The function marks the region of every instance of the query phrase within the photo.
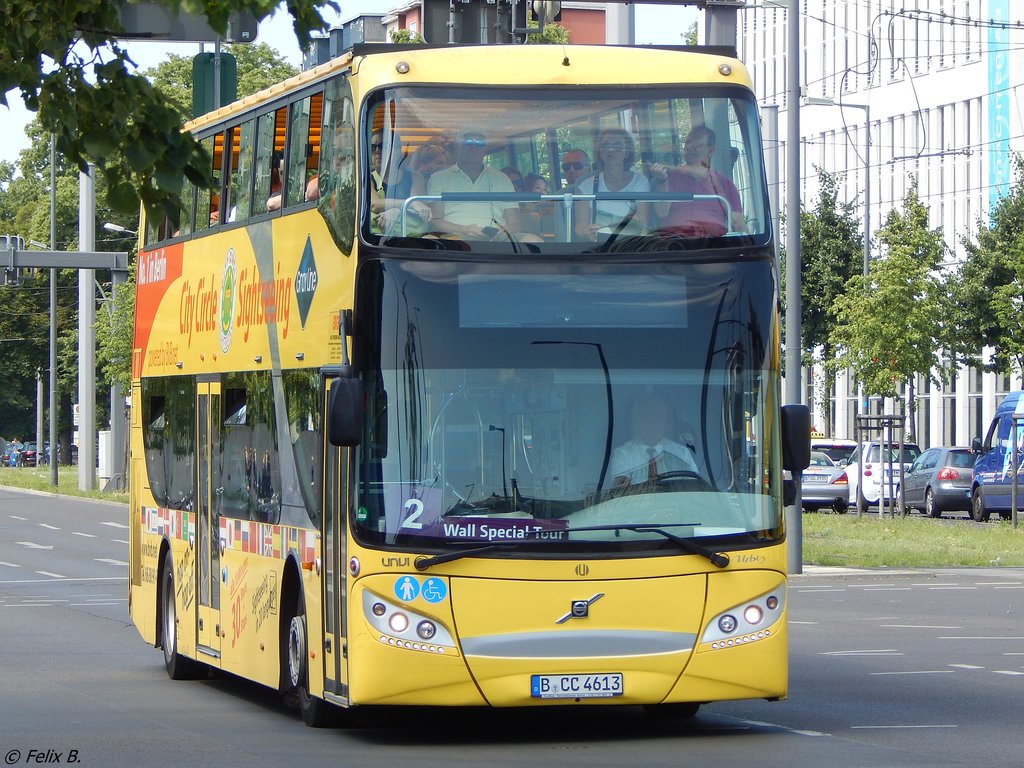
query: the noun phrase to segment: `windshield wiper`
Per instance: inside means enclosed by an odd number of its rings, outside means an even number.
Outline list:
[[[567,529],[567,533],[607,530],[615,531],[626,530],[637,532],[653,532],[661,535],[688,553],[702,556],[721,569],[729,565],[730,559],[726,554],[716,552],[693,541],[664,530],[664,526],[700,527],[700,523],[662,523],[657,524],[618,524],[591,526]],[[547,544],[564,543],[564,540],[529,539],[522,541],[510,541],[494,543],[478,547],[451,551],[432,556],[422,556],[415,559],[414,565],[417,570],[424,571],[434,566],[468,557],[472,557],[502,549],[517,548],[525,544],[545,543]]]
[[[681,537],[666,530],[663,526],[699,527],[701,523],[680,523],[658,524],[652,523],[650,524],[615,524],[574,528],[568,529],[572,533],[584,531],[611,530],[627,530],[635,532],[652,532],[662,535],[688,553],[695,554],[705,557],[714,565],[720,568],[728,567],[730,560],[728,555],[716,552],[695,542],[691,539]]]

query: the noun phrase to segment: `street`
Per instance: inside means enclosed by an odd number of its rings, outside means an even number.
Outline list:
[[[973,569],[900,571],[809,568],[792,579],[790,592],[791,682],[789,701],[720,703],[704,706],[694,720],[651,720],[638,708],[567,708],[523,711],[382,709],[358,713],[340,730],[311,730],[269,690],[223,674],[198,682],[171,682],[164,672],[161,652],[143,643],[126,615],[127,532],[125,506],[0,489],[0,749],[7,765],[72,764],[96,767],[210,765],[278,766],[303,761],[348,766],[464,765],[469,766],[665,766],[729,764],[799,767],[894,766],[1024,766],[1019,746],[1019,704],[1024,698],[1024,569]]]

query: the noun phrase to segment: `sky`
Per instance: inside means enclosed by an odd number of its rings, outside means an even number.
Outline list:
[[[636,43],[641,44],[681,44],[685,42],[683,38],[699,11],[690,7],[638,4],[636,8]],[[16,162],[21,151],[28,147],[28,140],[23,130],[33,115],[25,109],[18,90],[7,93],[8,108],[0,107],[0,161]],[[261,23],[256,41],[268,44],[297,68],[301,62],[301,53],[292,28],[292,19],[281,5],[273,15]],[[171,54],[190,56],[201,51],[198,43],[171,44],[160,42],[140,42],[127,44],[128,53],[142,71],[158,65]],[[365,13],[379,13],[394,6],[395,0],[338,0],[343,10],[337,15],[326,13],[325,17],[329,24],[338,25]]]

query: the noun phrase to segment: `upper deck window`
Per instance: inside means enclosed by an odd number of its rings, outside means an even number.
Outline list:
[[[582,252],[590,250],[645,250],[765,243],[771,237],[756,108],[749,92],[718,87],[664,86],[645,88],[502,89],[416,86],[386,89],[374,95],[365,109],[360,138],[363,152],[361,231],[366,242],[390,246],[499,252]]]

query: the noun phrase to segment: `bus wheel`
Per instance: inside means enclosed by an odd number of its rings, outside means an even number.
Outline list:
[[[285,655],[287,689],[285,693],[286,701],[297,705],[302,715],[303,721],[310,727],[322,728],[332,724],[334,707],[321,699],[310,695],[308,691],[308,661],[309,655],[307,639],[304,603],[301,592],[297,599],[295,609],[288,625]]]
[[[972,494],[971,516],[974,521],[979,522],[987,522],[990,515],[989,511],[985,509],[983,498],[981,496],[979,488],[975,488]]]
[[[161,597],[159,630],[166,671],[172,680],[196,679],[203,676],[205,665],[181,655],[177,651],[177,628],[174,579],[172,558],[169,551],[163,561],[161,576]]]
[[[648,717],[659,720],[670,719],[686,719],[694,717],[702,704],[694,702],[683,702],[681,703],[674,703],[647,705],[643,705],[644,712]]]

